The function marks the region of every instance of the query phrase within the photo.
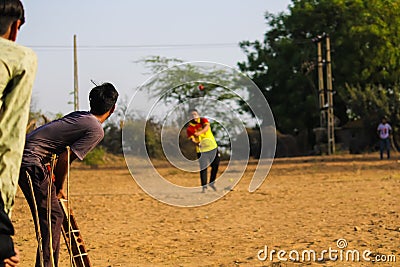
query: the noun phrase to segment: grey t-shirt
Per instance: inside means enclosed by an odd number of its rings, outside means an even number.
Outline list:
[[[58,155],[65,151],[67,146],[70,146],[72,152],[81,160],[104,138],[104,131],[101,124],[94,115],[86,111],[77,111],[69,114],[60,119],[51,122],[36,129],[27,135],[23,154],[22,167],[44,164],[50,161],[52,154],[56,154]]]

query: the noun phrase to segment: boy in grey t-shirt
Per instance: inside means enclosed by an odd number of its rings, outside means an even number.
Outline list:
[[[75,111],[59,119],[42,126],[27,135],[20,172],[19,185],[27,200],[34,218],[34,205],[33,198],[28,180],[29,175],[32,180],[34,195],[38,211],[40,229],[42,240],[44,266],[52,266],[49,243],[50,244],[49,225],[47,221],[47,209],[48,187],[51,178],[50,173],[47,167],[50,163],[53,153],[58,156],[54,171],[55,180],[51,192],[51,210],[52,218],[51,225],[53,257],[55,265],[58,266],[58,260],[60,244],[61,227],[64,217],[62,210],[58,202],[58,198],[65,197],[63,190],[63,185],[68,169],[67,146],[71,147],[70,162],[78,158],[81,160],[104,138],[104,132],[101,124],[114,112],[116,102],[119,94],[111,83],[105,83],[101,85],[94,87],[89,94],[90,106],[90,112],[84,111]],[[38,248],[36,260],[36,266],[40,266],[40,253]]]

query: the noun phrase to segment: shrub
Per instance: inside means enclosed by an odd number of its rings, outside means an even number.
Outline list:
[[[100,147],[97,147],[87,154],[88,155],[84,158],[83,163],[93,168],[97,168],[97,167],[105,162],[105,150],[102,146],[98,146]]]

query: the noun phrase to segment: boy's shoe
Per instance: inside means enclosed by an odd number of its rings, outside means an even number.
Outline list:
[[[214,183],[210,183],[209,185],[214,191],[218,191],[217,190],[215,186]]]

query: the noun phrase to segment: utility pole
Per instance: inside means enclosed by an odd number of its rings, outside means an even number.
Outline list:
[[[79,109],[79,96],[78,91],[79,93],[78,84],[78,71],[77,52],[76,35],[74,35],[74,111],[80,110]]]
[[[320,118],[320,127],[322,128],[326,127],[327,135],[328,154],[330,155],[335,153],[334,120],[333,93],[332,80],[331,61],[330,38],[326,33],[311,40],[317,44],[318,77],[318,92],[319,96]],[[323,44],[322,40],[325,40],[325,59],[324,61]],[[325,92],[324,69],[325,64],[326,80],[326,92]]]
[[[318,71],[318,91],[319,97],[320,117],[320,128],[325,127],[326,123],[325,115],[325,111],[324,107],[325,103],[324,79],[323,76],[324,76],[323,71],[323,66],[324,64],[322,54],[322,45],[320,41],[317,41],[317,51]]]
[[[331,67],[330,40],[329,35],[326,35],[326,63],[327,81],[328,111],[327,121],[328,141],[328,153],[330,154],[335,154],[335,150],[334,121],[333,97],[332,78]]]

